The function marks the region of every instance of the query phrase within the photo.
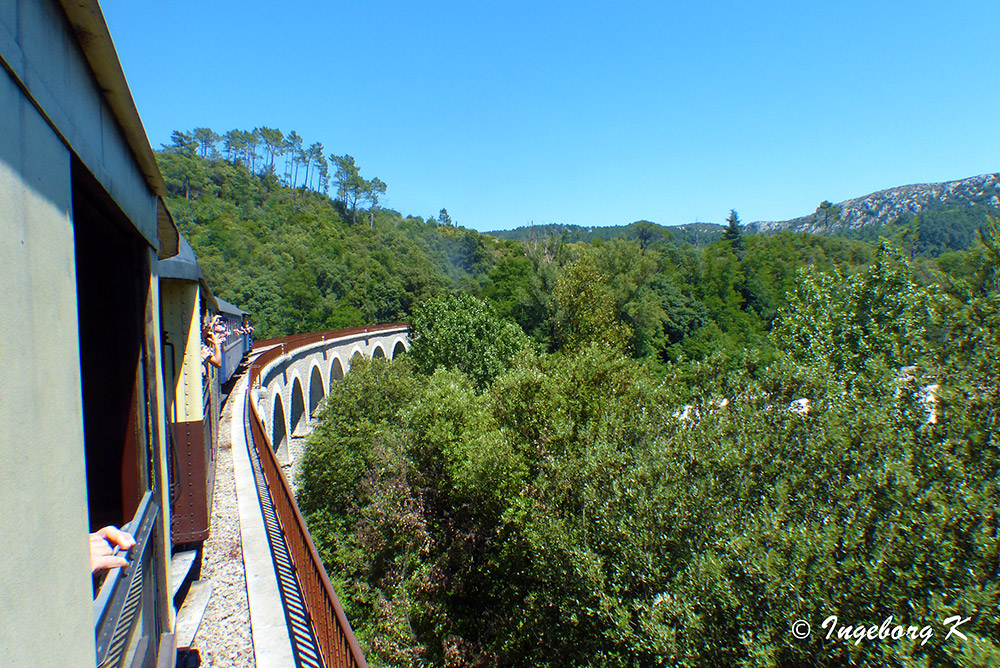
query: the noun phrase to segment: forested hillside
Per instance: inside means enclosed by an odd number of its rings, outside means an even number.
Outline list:
[[[903,186],[881,191],[835,204],[825,200],[810,214],[786,221],[772,222],[761,221],[748,224],[746,230],[752,233],[802,232],[870,240],[887,238],[913,256],[934,257],[949,251],[969,249],[989,216],[1000,212],[1000,174],[985,174],[951,182]],[[533,241],[555,235],[568,243],[618,239],[635,240],[644,246],[655,241],[672,242],[679,246],[688,243],[700,248],[720,239],[726,226],[710,223],[695,223],[667,227],[647,221],[638,221],[628,225],[587,227],[565,224],[532,225],[488,233],[498,238],[525,241]]]
[[[792,231],[844,235],[856,238],[888,237],[905,246],[911,254],[933,257],[949,250],[965,250],[976,240],[978,231],[985,225],[988,215],[996,215],[1000,209],[1000,173],[992,173],[941,183],[917,184],[887,189],[834,204],[828,201],[822,202],[813,213],[787,221],[751,223],[747,228],[756,232]]]
[[[294,132],[285,137],[280,131],[266,128],[254,132],[230,131],[222,138],[211,130],[200,128],[191,133],[175,132],[173,143],[157,153],[167,183],[170,208],[184,235],[189,239],[216,293],[253,314],[260,337],[403,320],[407,318],[416,303],[443,290],[474,289],[483,281],[492,264],[495,240],[432,218],[407,217],[379,206],[379,198],[387,186],[377,178],[365,179],[351,156],[324,156],[321,144],[303,150],[301,139]],[[336,200],[327,194],[332,186]]]
[[[608,241],[614,239],[635,240],[644,246],[657,241],[671,242],[679,246],[687,243],[698,247],[702,247],[720,239],[725,228],[721,225],[709,223],[697,223],[668,227],[647,221],[637,221],[628,225],[621,226],[583,227],[575,225],[552,224],[524,226],[509,230],[492,231],[487,233],[498,238],[526,242],[532,242],[552,236],[556,236],[567,243],[584,242],[592,242],[597,239]]]
[[[412,322],[412,350],[399,360],[356,361],[347,377],[332,388],[302,460],[299,503],[372,667],[536,666],[991,666],[1000,664],[1000,526],[1000,455],[996,406],[1000,400],[1000,229],[994,219],[959,244],[931,237],[932,206],[878,239],[798,233],[746,234],[735,211],[712,241],[640,221],[613,235],[567,228],[502,240],[455,226],[445,210],[428,220],[383,209],[378,200],[392,185],[362,176],[355,160],[264,128],[248,133],[179,132],[159,156],[173,212],[219,294],[253,313],[262,336],[403,319]],[[850,635],[886,621],[904,634],[868,643]],[[827,638],[821,625],[833,614],[848,636]],[[946,620],[958,617],[966,640],[946,639]],[[813,626],[808,639],[792,634],[798,619]]]
[[[798,234],[744,235],[737,229],[737,242],[722,239],[722,226],[667,228],[643,221],[623,228],[628,233],[605,242],[600,233],[583,242],[570,233],[505,240],[456,226],[443,208],[436,217],[405,216],[379,206],[379,199],[389,186],[376,178],[366,179],[352,156],[325,155],[321,143],[307,150],[298,135],[268,128],[219,134],[201,127],[189,133],[175,131],[172,143],[157,154],[170,194],[169,206],[219,295],[254,314],[260,337],[408,319],[420,302],[441,292],[464,292],[486,299],[501,317],[516,321],[542,351],[554,351],[574,335],[559,296],[586,290],[592,307],[621,323],[632,355],[661,363],[674,359],[699,359],[720,348],[735,354],[762,341],[802,266],[848,273],[871,260],[872,245],[859,241]]]

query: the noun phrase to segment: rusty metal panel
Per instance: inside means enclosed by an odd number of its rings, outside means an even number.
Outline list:
[[[176,497],[172,500],[171,517],[171,536],[174,543],[178,544],[206,540],[209,534],[211,501],[209,494],[204,421],[179,422],[172,425],[174,437],[174,467],[173,472],[177,488]]]

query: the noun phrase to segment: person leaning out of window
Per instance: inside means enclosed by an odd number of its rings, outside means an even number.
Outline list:
[[[221,317],[217,315],[210,322],[206,323],[203,329],[202,357],[203,371],[203,375],[207,375],[209,371],[209,364],[221,369],[221,354],[219,337],[216,333],[216,327],[221,324]]]

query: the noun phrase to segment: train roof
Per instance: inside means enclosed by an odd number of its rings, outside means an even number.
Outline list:
[[[179,235],[178,250],[175,256],[160,261],[158,274],[162,278],[169,278],[186,280],[198,282],[204,282],[206,277],[198,262],[192,247],[183,235]]]
[[[166,186],[133,99],[102,12],[97,0],[60,0],[60,5],[77,40],[105,102],[109,106],[135,162],[147,185],[157,200],[157,240],[159,244],[158,255],[161,260],[176,255],[179,250],[179,233],[175,222],[165,203]]]
[[[162,279],[169,279],[184,280],[199,283],[202,289],[202,294],[208,308],[213,311],[219,310],[219,300],[212,292],[205,275],[198,262],[192,247],[183,235],[178,235],[178,251],[176,255],[159,262],[158,276]]]
[[[248,315],[247,312],[240,309],[226,300],[216,297],[216,300],[218,304],[218,310],[221,312],[239,316]]]

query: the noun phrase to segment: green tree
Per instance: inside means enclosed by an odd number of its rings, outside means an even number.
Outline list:
[[[554,313],[554,306],[550,288],[551,273],[538,265],[518,247],[508,250],[510,254],[501,257],[487,277],[480,291],[481,296],[491,303],[500,317],[512,319],[530,336],[547,350],[552,344],[551,320]]]
[[[933,339],[929,329],[932,325],[932,296],[930,291],[918,288],[912,280],[910,268],[894,250],[883,243],[872,265],[844,279],[837,274],[823,274],[803,269],[790,303],[774,330],[777,346],[798,362],[834,375],[848,383],[870,364],[906,366],[914,364]]]
[[[349,155],[340,156],[330,155],[330,161],[336,168],[333,179],[337,185],[337,195],[344,203],[349,213],[351,222],[355,222],[358,205],[368,197],[371,192],[371,183],[361,177],[354,158]]]
[[[633,223],[630,227],[632,227],[637,241],[639,242],[640,249],[644,251],[651,246],[654,241],[659,237],[669,239],[671,235],[670,232],[666,231],[660,226],[645,220]]]
[[[387,190],[386,184],[376,177],[369,182],[366,197],[369,203],[369,227],[374,230],[375,213],[378,209],[380,198]]]
[[[194,133],[187,133],[179,131],[173,131],[171,135],[171,145],[165,146],[170,152],[188,157],[193,157],[198,147],[198,142],[195,138]]]
[[[244,150],[242,133],[238,130],[230,130],[222,137],[226,159],[233,163],[235,163]]]
[[[529,350],[529,342],[523,331],[514,323],[500,319],[487,304],[469,295],[445,295],[425,301],[415,310],[411,319],[411,346],[409,353],[419,371],[429,374],[439,367],[459,370],[467,374],[479,389],[485,388],[496,376],[510,368],[517,359]]]
[[[193,132],[193,140],[197,143],[199,153],[202,158],[215,158],[218,154],[216,147],[217,142],[220,140],[220,136],[212,130],[208,128],[195,128]]]
[[[285,181],[294,189],[297,184],[299,167],[302,163],[301,157],[303,149],[303,139],[294,130],[285,137],[283,147],[283,152],[286,157],[285,166]]]
[[[598,268],[593,254],[585,253],[577,260],[566,267],[555,285],[553,295],[557,308],[556,319],[560,342],[564,347],[575,349],[591,342],[599,342],[623,350],[628,350],[633,331],[618,318],[616,301],[614,292],[608,284],[610,278]]]
[[[243,131],[243,137],[245,152],[245,163],[252,173],[258,173],[257,161],[259,160],[258,150],[261,144],[261,136],[256,129],[253,131]]]
[[[318,181],[316,191],[324,191],[323,181],[328,171],[323,144],[319,142],[312,143],[308,150],[308,167],[305,182],[305,188],[311,188],[311,176],[316,176]],[[312,170],[312,175],[309,174]]]
[[[161,167],[166,174],[165,178],[179,185],[178,191],[182,191],[186,200],[190,200],[199,194],[204,188],[206,179],[204,165],[197,157],[198,141],[193,133],[174,131],[171,136],[171,144],[164,147],[164,158],[161,162]]]
[[[267,158],[267,164],[266,169],[273,171],[275,158],[282,155],[285,149],[285,140],[284,135],[279,129],[262,127],[255,130],[264,145]]]
[[[817,209],[814,215],[817,222],[821,225],[823,229],[829,229],[840,222],[842,213],[841,207],[830,202],[831,201],[824,200]]]
[[[743,249],[743,232],[737,212],[732,208],[727,219],[727,227],[723,234],[723,239],[730,242],[735,253],[739,254]]]

